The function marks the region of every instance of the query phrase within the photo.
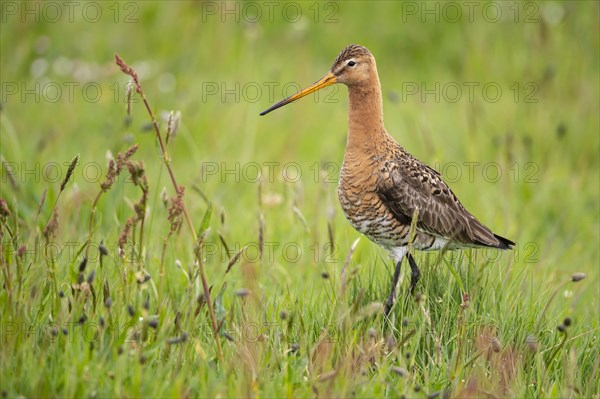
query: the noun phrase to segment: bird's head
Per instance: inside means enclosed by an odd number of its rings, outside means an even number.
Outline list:
[[[334,78],[336,83],[342,83],[351,86],[371,81],[373,70],[375,66],[375,59],[367,48],[359,45],[350,45],[343,50],[337,57],[329,72]]]
[[[362,46],[353,44],[348,46],[338,55],[328,73],[319,80],[308,87],[285,99],[265,110],[259,115],[265,115],[270,112],[314,92],[331,85],[338,83],[342,83],[350,87],[366,83],[372,79],[374,70],[376,70],[374,58],[368,49]]]

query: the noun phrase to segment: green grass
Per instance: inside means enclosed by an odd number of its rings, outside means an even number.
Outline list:
[[[259,23],[245,23],[242,3],[239,22],[223,13],[223,3],[143,2],[132,8],[121,2],[116,22],[112,3],[99,3],[103,13],[98,23],[85,22],[78,8],[74,20],[48,21],[49,10],[36,22],[34,16],[11,16],[4,7],[0,38],[2,97],[0,116],[1,195],[11,213],[1,223],[0,386],[3,397],[181,396],[204,397],[434,397],[599,397],[599,203],[599,5],[594,2],[502,3],[504,19],[489,23],[477,10],[471,23],[466,14],[456,23],[410,14],[400,2],[298,3],[305,18],[292,23],[276,8],[271,21],[264,3]],[[344,150],[346,126],[346,89],[342,86],[260,118],[258,113],[293,90],[283,91],[285,83],[309,84],[324,74],[341,48],[354,41],[369,47],[377,59],[383,90],[387,130],[411,153],[441,171],[465,206],[497,233],[518,242],[513,252],[475,251],[416,255],[423,272],[418,300],[408,295],[408,275],[402,275],[398,301],[388,322],[380,309],[389,287],[393,266],[386,253],[363,236],[351,254],[351,245],[359,236],[344,219],[336,199],[337,177]],[[204,250],[204,263],[219,326],[224,361],[219,361],[194,257],[195,243],[186,224],[169,237],[169,210],[161,197],[175,197],[144,107],[134,95],[130,125],[126,124],[126,78],[113,63],[116,52],[140,72],[143,87],[154,112],[181,111],[180,130],[167,147],[175,177],[186,188],[184,200],[197,230],[211,207]],[[140,147],[131,160],[143,162],[149,187],[142,233],[139,223],[120,254],[116,243],[142,194],[125,172],[100,199],[95,215],[90,256],[84,272],[79,276],[93,203],[107,172],[107,150],[115,157],[136,142]],[[487,101],[480,88],[492,82],[503,90],[498,102]],[[433,89],[440,83],[440,99],[409,94],[414,85]],[[47,239],[43,233],[56,202],[59,229]],[[60,188],[70,161],[79,153],[79,163],[60,197]],[[448,101],[454,92],[441,90],[449,82],[465,89],[458,102]],[[247,250],[225,275],[232,256],[245,245]],[[63,89],[57,101],[50,101],[52,84]],[[464,82],[478,83],[471,102]],[[109,253],[100,260],[97,251],[101,241]],[[574,272],[587,274],[581,282],[570,281]],[[102,90],[96,101],[90,101],[96,86]],[[262,184],[255,178],[257,165],[262,169]],[[210,14],[206,4],[217,5],[217,15]],[[124,23],[131,10],[138,22]],[[324,21],[330,11],[337,22]],[[572,325],[558,331],[568,317]]]

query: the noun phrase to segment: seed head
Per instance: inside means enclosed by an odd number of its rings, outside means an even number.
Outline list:
[[[77,164],[79,160],[79,154],[72,159],[72,160],[67,170],[65,177],[62,182],[60,187],[60,191],[62,192],[72,175]]]
[[[166,143],[169,143],[171,137],[175,137],[179,128],[181,117],[181,111],[170,111],[167,118],[167,124]]]
[[[183,332],[181,336],[173,338],[168,339],[167,342],[169,344],[177,344],[181,343],[186,342],[188,337],[187,333]]]
[[[79,272],[83,272],[85,270],[87,263],[88,259],[87,256],[83,258],[79,265]]]
[[[46,242],[50,242],[55,236],[58,229],[59,224],[58,213],[57,209],[54,209],[52,217],[48,223],[45,227],[43,233],[44,239],[45,237]]]
[[[300,345],[297,343],[292,343],[290,348],[290,352],[292,353],[296,353],[300,349]]]
[[[8,205],[4,199],[2,198],[0,198],[0,219],[1,221],[5,221],[7,217],[11,216],[10,215],[10,211],[8,209]]]
[[[130,157],[137,151],[138,146],[139,145],[135,144],[128,149],[125,153],[119,153],[117,156],[116,162],[112,157],[109,161],[107,174],[105,180],[101,183],[101,187],[102,191],[107,191],[114,183],[116,179],[126,165]]]
[[[133,94],[135,89],[135,84],[131,81],[127,84],[126,89],[126,102],[127,108],[126,106],[127,113],[126,124],[128,125],[131,121],[131,102]]]
[[[396,340],[392,334],[389,334],[386,339],[386,344],[387,350],[391,352],[394,348],[396,345]]]
[[[491,341],[491,345],[492,349],[495,353],[497,353],[501,351],[501,344],[497,337],[493,337]]]
[[[0,198],[0,220],[4,221],[9,215],[10,217],[10,212],[6,200]]]
[[[125,225],[119,237],[118,242],[118,246],[121,251],[123,251],[124,248],[129,236],[134,223],[134,218],[132,217],[127,220]],[[122,252],[122,257],[123,255],[124,257],[124,252]]]
[[[104,245],[102,241],[99,246],[99,252],[101,257],[109,255],[109,251],[108,250]]]
[[[463,300],[460,306],[463,309],[465,309],[469,307],[470,305],[470,297],[468,293],[464,293],[463,298]]]
[[[95,278],[96,273],[95,270],[92,270],[88,275],[87,280],[86,278],[87,283],[91,285],[93,282]]]
[[[27,249],[25,243],[18,248],[17,255],[19,258],[23,258],[23,257],[26,253]]]
[[[169,234],[172,234],[178,232],[183,222],[183,215],[184,205],[183,198],[185,190],[185,186],[179,186],[177,190],[177,194],[175,198],[171,198],[171,205],[168,210],[169,214],[168,219],[170,223],[170,230]]]
[[[251,293],[249,289],[245,288],[240,288],[234,292],[235,295],[239,297],[245,297],[249,295]]]
[[[144,166],[142,162],[128,161],[127,160],[126,165],[132,179],[132,181],[135,185],[139,185],[143,182],[142,181],[143,176],[145,176],[145,171]]]
[[[156,329],[158,326],[158,319],[154,318],[153,318],[148,321],[148,326],[154,329]]]
[[[406,369],[400,367],[394,366],[391,370],[392,372],[401,377],[408,375],[408,373]]]
[[[534,336],[530,334],[526,338],[526,342],[527,346],[531,352],[537,352],[539,346],[538,341],[535,336]]]

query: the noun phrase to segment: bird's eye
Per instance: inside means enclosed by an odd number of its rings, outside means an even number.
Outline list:
[[[356,64],[356,62],[352,60],[348,62],[347,65],[351,67],[355,66]]]

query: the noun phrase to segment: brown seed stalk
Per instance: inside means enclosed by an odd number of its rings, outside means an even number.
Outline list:
[[[123,59],[119,55],[115,54],[115,58],[116,64],[120,67],[121,71],[132,78],[136,87],[136,91],[140,96],[151,119],[162,154],[163,160],[174,188],[179,194],[179,187],[172,169],[170,165],[170,161],[167,153],[165,144],[156,118],[149,104],[140,84],[138,75],[134,69],[127,65]],[[203,262],[199,260],[199,271],[208,308],[215,342],[217,346],[217,354],[222,364],[223,357],[216,318],[212,302],[210,299],[209,285],[205,275]],[[193,238],[195,243],[198,242],[198,237],[195,229],[186,207],[182,200],[182,210]]]

